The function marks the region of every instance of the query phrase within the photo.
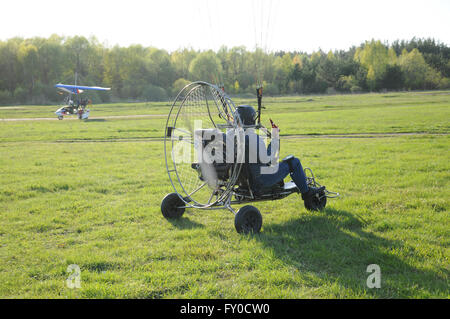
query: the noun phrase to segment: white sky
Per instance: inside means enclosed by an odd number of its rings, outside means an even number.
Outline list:
[[[83,0],[69,1],[43,0],[33,1],[17,0],[11,1],[3,0],[0,7],[0,39],[5,40],[14,36],[29,37],[38,36],[47,37],[53,33],[66,36],[81,35],[87,37],[94,35],[103,43],[109,46],[139,44],[161,48],[171,51],[185,47],[191,47],[195,49],[216,49],[222,45],[232,46],[244,45],[249,49],[254,49],[257,38],[258,44],[271,50],[294,50],[311,52],[320,48],[326,51],[333,49],[347,49],[366,40],[375,39],[391,41],[398,39],[410,39],[414,36],[419,37],[431,37],[450,45],[450,0],[341,0],[337,1],[313,0],[161,0]]]

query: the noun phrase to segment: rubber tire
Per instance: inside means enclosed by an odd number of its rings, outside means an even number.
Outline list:
[[[166,219],[178,219],[184,214],[185,208],[180,208],[180,206],[185,206],[185,204],[181,198],[179,197],[177,193],[171,193],[166,195],[162,201],[161,206],[161,211],[163,215]]]
[[[58,116],[58,120],[63,120],[63,116]]]
[[[304,201],[304,205],[307,210],[312,211],[319,211],[323,210],[326,206],[327,201],[327,197],[325,196],[325,192],[322,191],[311,199],[307,200]],[[319,200],[320,196],[322,198]]]
[[[245,234],[252,233],[254,234],[259,233],[262,226],[262,216],[260,212],[255,206],[248,205],[239,209],[235,217],[235,228],[238,233],[243,233]]]

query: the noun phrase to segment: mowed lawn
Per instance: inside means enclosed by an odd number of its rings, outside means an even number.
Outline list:
[[[424,92],[335,96],[291,97],[266,100],[265,123],[269,115],[282,129],[281,156],[295,153],[306,167],[311,167],[321,183],[342,194],[339,199],[331,200],[323,212],[307,212],[299,195],[295,194],[281,201],[255,203],[263,215],[263,228],[259,235],[241,235],[235,232],[233,215],[226,210],[212,211],[190,210],[178,221],[166,221],[160,211],[160,200],[172,190],[165,168],[162,138],[165,122],[164,117],[92,120],[88,121],[0,121],[0,297],[5,298],[449,298],[449,200],[450,92]],[[163,114],[169,107],[157,104],[127,105],[102,105],[97,115],[92,109],[92,116],[109,114],[126,115],[128,110],[136,108],[136,114]],[[81,289],[71,289],[66,286],[67,266],[77,264],[81,271]],[[369,264],[378,264],[381,270],[381,288],[367,288],[367,268]],[[14,112],[0,108],[0,118],[15,118]],[[31,117],[48,117],[32,112]],[[36,112],[33,106],[23,106],[28,110]],[[291,135],[307,135],[295,139]]]

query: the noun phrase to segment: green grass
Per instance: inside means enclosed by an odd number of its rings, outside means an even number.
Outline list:
[[[449,153],[450,95],[441,93],[411,93],[279,98],[266,100],[268,116],[280,125],[282,134],[319,134],[312,138],[282,140],[281,155],[295,154],[301,158],[303,165],[313,168],[320,182],[342,194],[341,198],[329,201],[323,212],[306,212],[299,196],[293,195],[281,201],[255,203],[263,215],[263,227],[260,235],[246,236],[236,234],[232,215],[227,211],[188,210],[181,220],[169,222],[163,218],[159,206],[164,195],[172,191],[165,169],[162,141],[155,139],[162,136],[165,118],[121,119],[98,121],[40,121],[0,122],[0,297],[9,298],[449,298],[449,222],[450,174]],[[380,289],[369,289],[366,285],[368,264],[379,264],[383,280]],[[66,288],[67,268],[72,263],[81,267],[81,289]],[[91,116],[124,115],[134,106],[105,105]],[[165,113],[168,108],[163,105],[136,105],[137,114]],[[365,138],[329,138],[320,135],[367,133]],[[413,135],[377,136],[372,133],[419,132]],[[20,117],[8,112],[8,118]]]

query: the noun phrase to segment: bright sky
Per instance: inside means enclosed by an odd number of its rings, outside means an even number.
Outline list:
[[[337,49],[347,49],[351,46],[373,38],[392,42],[397,39],[410,39],[414,36],[419,37],[431,37],[450,45],[450,0],[343,0],[337,1],[315,0],[162,0],[81,0],[71,1],[41,0],[35,1],[16,0],[2,2],[0,14],[0,39],[4,40],[15,36],[26,37],[40,36],[47,37],[54,33],[66,36],[81,35],[87,37],[94,35],[103,43],[109,46],[139,44],[161,48],[171,51],[186,47],[197,49],[218,49],[221,45],[232,46],[243,45],[250,49],[255,48],[255,43],[270,50],[292,50],[312,52],[320,48],[325,51]]]

